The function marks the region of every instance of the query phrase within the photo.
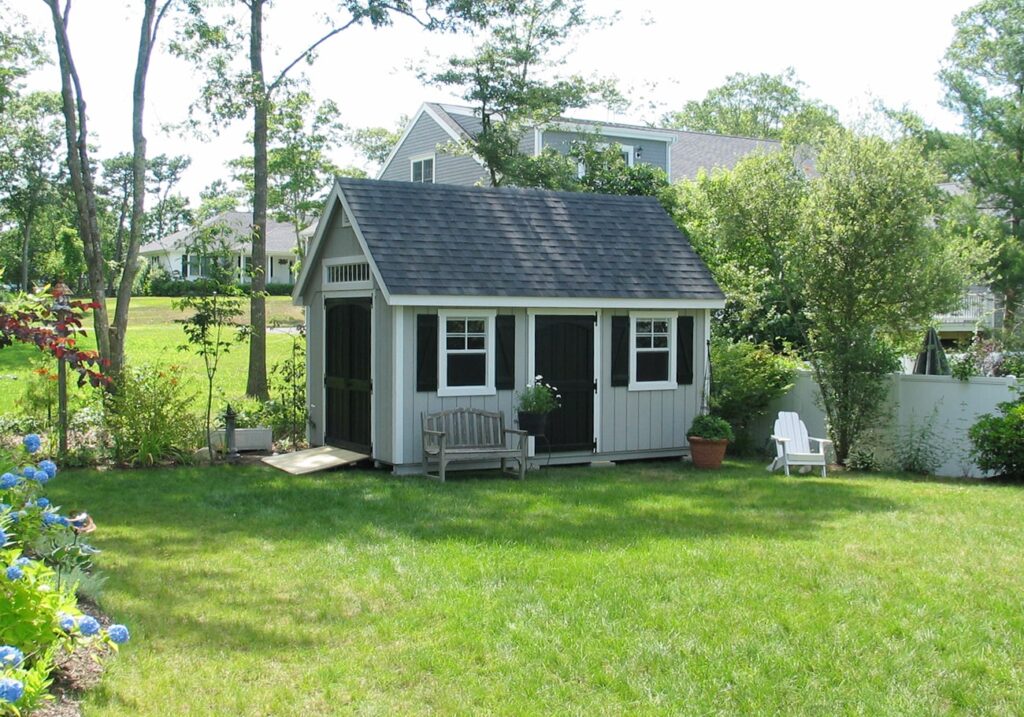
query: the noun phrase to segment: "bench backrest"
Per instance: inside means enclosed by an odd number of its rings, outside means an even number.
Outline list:
[[[810,446],[807,428],[796,412],[779,412],[774,428],[774,435],[791,439],[786,450],[792,453],[810,453]],[[777,455],[782,456],[782,446],[777,445]]]
[[[504,414],[469,408],[457,408],[450,410],[428,414],[422,414],[423,429],[444,432],[446,436],[446,445],[453,448],[488,447],[503,447],[505,443],[504,428]]]

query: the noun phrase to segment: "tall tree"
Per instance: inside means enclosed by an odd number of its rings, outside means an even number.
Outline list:
[[[93,303],[97,346],[102,360],[109,361],[113,374],[119,373],[124,361],[124,344],[132,286],[138,267],[138,254],[144,216],[146,165],[146,141],[143,128],[146,84],[149,66],[160,23],[174,0],[144,0],[133,86],[132,134],[133,138],[133,197],[129,240],[125,255],[125,266],[119,281],[113,324],[109,322],[102,237],[97,216],[97,193],[93,165],[89,156],[86,104],[78,71],[72,55],[68,29],[72,4],[66,0],[62,9],[59,0],[42,0],[50,11],[58,54],[69,175],[76,200],[78,225],[88,269],[87,274]]]
[[[180,182],[184,173],[191,164],[191,158],[184,155],[169,156],[161,153],[147,162],[149,172],[147,186],[147,191],[154,199],[153,208],[147,212],[145,232],[150,239],[158,239],[181,228],[189,221],[187,199],[172,194],[173,190]]]
[[[996,286],[1005,293],[1008,312],[1018,310],[1024,298],[1024,4],[1019,0],[984,0],[956,17],[954,39],[947,51],[939,77],[946,88],[944,105],[961,115],[965,136],[945,138],[946,159],[951,173],[973,185],[986,205],[1000,214],[1007,222],[1007,239],[1001,247]]]
[[[583,0],[527,0],[515,3],[495,3],[485,38],[470,55],[451,57],[442,68],[421,72],[421,78],[439,87],[461,91],[463,99],[473,107],[481,122],[481,129],[465,142],[464,151],[480,158],[486,168],[491,185],[520,184],[519,175],[528,175],[536,182],[537,168],[531,158],[518,151],[523,134],[562,115],[569,109],[586,107],[599,101],[618,106],[623,102],[612,82],[575,76],[558,77],[557,70],[566,60],[556,52],[578,32],[602,20],[587,16]]]
[[[874,418],[884,390],[883,376],[895,366],[895,341],[905,333],[929,322],[932,316],[955,305],[982,260],[971,238],[935,227],[938,169],[923,158],[919,144],[908,141],[890,144],[876,137],[859,137],[837,130],[823,144],[817,158],[816,175],[809,177],[794,169],[793,157],[780,153],[743,159],[733,170],[690,183],[687,197],[701,204],[694,221],[683,221],[728,295],[735,286],[746,319],[767,313],[786,313],[817,379],[838,459],[844,462],[852,445]]]
[[[24,292],[30,289],[30,257],[37,218],[60,190],[61,172],[59,163],[55,160],[61,143],[60,110],[60,95],[47,92],[34,92],[24,95],[17,95],[9,99],[0,115],[0,203],[9,215],[15,219],[21,238],[20,265],[20,284]]]
[[[793,67],[779,74],[755,74],[737,73],[727,76],[724,84],[708,91],[703,100],[687,102],[681,110],[667,114],[662,121],[668,126],[686,130],[773,139],[783,139],[787,126],[791,127],[797,142],[820,136],[822,129],[835,127],[838,123],[836,111],[827,105],[804,96],[805,84],[797,78]]]
[[[326,17],[327,29],[312,37],[308,45],[278,70],[267,72],[264,64],[266,11],[273,5],[272,0],[231,0],[225,4],[215,0],[186,0],[192,19],[174,46],[176,52],[203,69],[206,78],[194,108],[202,111],[213,120],[214,132],[219,124],[250,117],[252,122],[253,176],[252,277],[251,281],[250,318],[251,322],[247,394],[263,399],[268,397],[266,355],[266,321],[265,298],[266,231],[268,204],[268,142],[269,120],[280,92],[291,84],[293,71],[303,63],[313,63],[321,46],[349,28],[366,23],[376,27],[388,26],[396,15],[409,17],[430,29],[452,24],[455,19],[479,17],[481,8],[471,0],[427,0],[419,5],[425,14],[417,15],[414,4],[406,0],[342,0],[337,11]]]
[[[326,154],[342,140],[344,127],[338,119],[339,109],[333,101],[326,101],[316,107],[313,97],[306,90],[287,94],[279,101],[268,119],[268,209],[277,220],[290,223],[294,229],[297,254],[301,260],[306,253],[302,232],[313,221],[331,187],[333,177],[339,174],[366,176],[358,170],[341,170]],[[243,157],[229,162],[238,179],[250,195],[254,190],[252,157]]]
[[[6,20],[0,28],[0,112],[3,112],[6,104],[9,99],[19,93],[24,79],[32,70],[45,64],[46,58],[42,48],[42,37],[37,33],[17,29],[27,27],[28,23],[24,16],[15,12],[4,2],[0,2],[0,11]]]
[[[409,123],[409,117],[403,114],[399,119],[394,129],[383,127],[368,127],[360,128],[350,131],[346,138],[368,162],[376,167],[382,166],[400,140],[404,127]]]

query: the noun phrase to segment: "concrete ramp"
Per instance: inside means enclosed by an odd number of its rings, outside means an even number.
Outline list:
[[[265,457],[261,460],[267,464],[293,475],[301,475],[343,466],[355,463],[368,459],[369,455],[330,446],[322,446],[289,453]]]

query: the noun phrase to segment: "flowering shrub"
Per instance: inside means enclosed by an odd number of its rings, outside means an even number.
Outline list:
[[[560,395],[557,388],[548,384],[543,381],[543,376],[538,374],[530,384],[521,392],[517,394],[518,402],[518,411],[539,414],[547,414],[560,407]]]
[[[104,631],[96,619],[81,612],[77,605],[73,584],[60,580],[60,571],[79,563],[84,551],[94,551],[77,538],[94,527],[87,514],[81,513],[65,516],[44,496],[39,495],[45,485],[58,474],[58,466],[46,458],[31,466],[23,457],[21,468],[13,468],[0,475],[0,715],[18,715],[32,709],[45,698],[56,656],[62,651],[72,651],[78,644],[102,642],[114,649],[128,640],[128,629],[116,624]],[[68,539],[79,547],[79,552],[48,553],[38,548],[50,541],[66,544]],[[29,434],[21,442],[31,460],[42,447],[40,436]],[[15,463],[15,457],[8,457],[8,463]]]

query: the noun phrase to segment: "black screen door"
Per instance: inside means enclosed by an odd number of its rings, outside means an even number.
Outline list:
[[[326,360],[325,367],[326,413],[325,442],[331,445],[367,453],[371,450],[370,428],[371,396],[370,368],[371,362],[370,339],[371,323],[370,298],[363,299],[329,300],[326,307]]]
[[[595,320],[593,316],[543,316],[535,316],[535,369],[545,382],[556,387],[561,395],[561,407],[548,416],[546,432],[551,451],[592,451],[594,446],[594,400],[595,396],[594,345]]]

